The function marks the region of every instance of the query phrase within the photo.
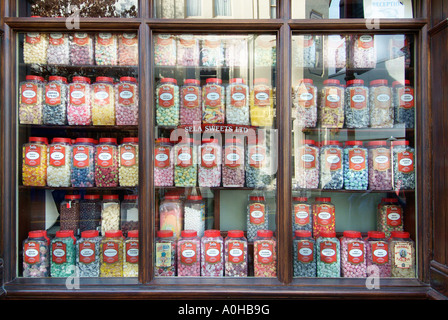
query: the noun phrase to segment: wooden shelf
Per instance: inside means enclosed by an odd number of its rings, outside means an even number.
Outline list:
[[[122,191],[129,190],[136,191],[138,188],[138,186],[134,187],[62,187],[40,186],[27,186],[19,185],[19,190],[51,190],[72,191],[89,191],[93,192],[108,191]]]
[[[138,131],[138,125],[132,125],[130,126],[126,125],[121,126],[115,125],[96,125],[98,126],[90,125],[83,126],[69,125],[46,125],[24,124],[20,124],[18,128],[23,129],[50,130],[60,130],[83,131]]]

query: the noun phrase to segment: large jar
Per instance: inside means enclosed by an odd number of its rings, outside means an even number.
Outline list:
[[[46,186],[47,180],[47,151],[48,139],[44,137],[29,137],[28,143],[25,143],[22,148],[22,182],[24,186]]]
[[[294,43],[293,49],[294,65],[298,67],[307,68],[314,68],[316,65],[316,40],[314,35],[305,34],[305,35],[295,36],[296,41],[292,43]]]
[[[29,64],[40,64],[45,65],[47,61],[48,36],[46,33],[45,33],[29,32],[24,35],[23,50],[23,57],[24,63]]]
[[[195,230],[182,230],[181,235],[177,243],[177,275],[181,277],[182,276],[194,276],[199,277],[201,269],[200,260],[200,238]]]
[[[71,187],[71,167],[72,155],[71,138],[53,138],[52,143],[48,146],[47,167],[47,185],[54,187]]]
[[[391,276],[398,278],[416,278],[415,242],[410,238],[409,232],[401,231],[393,231],[389,240],[389,254],[391,266]]]
[[[174,161],[173,146],[169,138],[160,138],[155,141],[154,156],[154,185],[157,187],[168,187],[174,185]]]
[[[122,186],[134,187],[138,186],[139,180],[139,149],[138,138],[132,137],[126,137],[122,139],[122,143],[118,147],[119,167],[118,171],[119,179],[119,185]]]
[[[67,81],[65,77],[53,76],[49,76],[49,82],[45,86],[45,98],[43,102],[43,124],[48,125],[66,125],[66,112],[67,106],[68,90]]]
[[[100,32],[100,33],[95,34],[95,61],[96,65],[117,65],[117,50],[118,44],[116,35],[112,33],[104,33]]]
[[[100,244],[101,255],[100,260],[100,277],[123,277],[123,259],[124,261],[123,252],[124,240],[121,230],[109,230],[104,234]]]
[[[358,141],[346,141],[344,151],[343,161],[344,171],[344,188],[348,190],[367,190],[368,186],[368,152],[367,148],[363,146],[363,141]]]
[[[338,141],[332,140],[328,140],[321,143],[320,152],[320,181],[322,189],[342,189],[344,181],[343,175],[344,171],[344,164],[343,151],[342,144]]]
[[[99,234],[98,230],[86,230],[81,232],[81,236],[78,240],[76,244],[76,263],[80,277],[99,277],[100,273],[100,257],[101,253],[100,248],[101,238]]]
[[[392,91],[388,84],[388,80],[384,79],[380,79],[378,80],[374,80],[370,82],[369,96],[370,104],[370,126],[373,128],[392,128],[394,124],[394,110],[392,100]]]
[[[191,138],[183,139],[174,146],[174,182],[176,187],[192,187],[196,186],[197,182],[197,173],[198,169],[197,150],[196,142]]]
[[[95,185],[98,187],[117,187],[119,178],[118,161],[118,150],[116,138],[100,138],[99,142],[96,146],[95,157]]]
[[[161,202],[159,206],[159,210],[160,230],[169,230],[173,232],[173,235],[176,239],[180,237],[181,230],[183,229],[183,225],[184,213],[182,200],[181,200],[179,195],[165,195],[165,198]]]
[[[218,139],[204,139],[198,151],[199,156],[200,154],[200,159],[198,159],[198,181],[199,187],[219,187],[221,184],[222,151],[222,149],[219,143]]]
[[[375,44],[375,39],[374,35],[364,34],[355,34],[350,37],[350,45],[349,66],[353,68],[375,68],[377,61],[377,50]]]
[[[92,125],[115,125],[115,90],[113,78],[109,77],[97,77],[95,83],[91,85],[92,109]]]
[[[275,37],[268,35],[258,35],[255,40],[254,62],[256,67],[261,67],[263,66],[268,67],[273,67],[276,63],[276,46]]]
[[[369,181],[369,190],[392,190],[392,169],[391,150],[386,141],[370,141],[367,145],[369,151],[368,156],[368,161],[369,165],[368,169]]]
[[[19,108],[18,112],[19,120],[20,124],[43,124],[43,106],[45,99],[45,82],[43,78],[39,76],[27,75],[24,81],[19,84]]]
[[[219,37],[213,36],[206,36],[201,40],[200,65],[206,67],[220,67],[224,65],[224,48],[223,43]]]
[[[95,183],[95,164],[94,166],[95,158],[95,140],[90,138],[77,138],[73,146],[72,150],[72,154],[71,181],[72,187],[93,187]]]
[[[335,68],[339,69],[347,67],[347,57],[346,52],[347,42],[347,36],[343,35],[327,35],[324,40],[324,51],[323,56],[324,60],[324,64],[326,68]]]
[[[28,238],[23,241],[23,277],[27,278],[32,277],[48,277],[50,274],[50,253],[49,244],[45,236],[44,231],[40,230],[36,230],[28,232]]]
[[[248,261],[247,240],[244,236],[244,232],[241,230],[229,230],[227,236],[224,241],[225,263],[225,277],[247,277],[248,273]]]
[[[128,232],[131,230],[138,230],[139,226],[139,220],[138,199],[138,195],[124,195],[123,201],[121,201],[120,216],[120,228],[124,236],[128,238]]]
[[[199,66],[200,54],[199,40],[198,37],[191,34],[184,34],[178,36],[177,43],[177,66]]]
[[[253,126],[264,126],[269,127],[273,126],[275,113],[274,110],[274,102],[273,89],[271,85],[269,80],[265,78],[256,78],[252,87],[250,90],[250,124]]]
[[[74,235],[79,235],[80,206],[80,202],[81,196],[78,194],[74,195],[65,195],[64,199],[60,205],[60,226],[61,230],[69,230],[73,231]]]
[[[222,183],[223,187],[244,187],[245,181],[245,154],[244,145],[240,138],[233,138],[231,139],[226,139],[224,148],[222,154]]]
[[[226,123],[230,124],[241,125],[250,125],[249,116],[249,88],[245,82],[243,78],[233,78],[229,80],[229,84],[226,89]]]
[[[94,65],[94,41],[92,35],[85,33],[81,33],[77,32],[70,36],[70,63],[73,65]]]
[[[389,245],[384,232],[378,231],[369,231],[369,236],[366,240],[366,258],[367,274],[371,274],[376,275],[383,278],[391,276],[391,268],[389,256]]]
[[[341,270],[341,276],[348,278],[366,278],[366,256],[365,241],[363,240],[359,231],[344,231],[340,240]]]
[[[138,33],[122,33],[117,35],[118,39],[118,50],[117,55],[118,61],[118,65],[125,66],[137,66],[139,62]]]
[[[319,118],[321,127],[326,128],[342,128],[344,124],[344,108],[345,94],[344,89],[340,83],[340,81],[336,79],[328,79],[324,80],[322,89],[319,92]]]
[[[294,189],[316,189],[319,187],[320,175],[320,152],[318,147],[316,141],[307,139],[308,140],[303,140],[297,149],[295,156],[295,180]]]
[[[138,277],[139,255],[139,235],[138,230],[129,230],[127,234],[123,247],[124,252],[123,253],[123,277]]]
[[[312,79],[301,79],[299,84],[294,87],[293,92],[293,101],[294,113],[293,115],[296,120],[296,124],[301,127],[308,128],[312,128],[316,127],[317,121],[317,110],[318,108],[317,103],[318,91],[316,86],[314,86]]]
[[[246,151],[246,157],[245,161],[246,171],[246,186],[250,188],[264,188],[269,186],[272,181],[273,177],[271,173],[271,155],[268,144],[266,143],[265,138],[260,135],[256,139],[248,138],[248,145]]]
[[[393,81],[392,86],[394,113],[394,125],[397,126],[407,128],[414,128],[415,122],[415,102],[414,89],[409,80],[402,81]]]
[[[185,79],[183,84],[180,90],[180,125],[200,125],[202,120],[202,95],[201,91],[200,80],[194,79]]]
[[[295,231],[300,230],[304,230],[312,232],[313,228],[313,217],[312,204],[308,202],[308,197],[292,197],[292,230],[294,235]]]
[[[293,277],[316,277],[316,262],[315,241],[311,234],[311,231],[307,230],[296,230],[294,234],[293,243]]]
[[[392,148],[393,164],[393,190],[411,190],[415,189],[415,161],[414,157],[415,149],[409,145],[409,141],[405,140],[398,141],[392,141],[391,144]]]
[[[75,273],[76,259],[76,239],[75,239],[72,231],[68,230],[59,230],[51,241],[51,277],[69,277]]]
[[[341,273],[340,266],[341,268],[340,251],[340,241],[336,237],[336,232],[332,231],[326,231],[322,232],[316,240],[316,253],[317,273],[317,277],[340,277]]]
[[[155,246],[155,276],[176,276],[176,266],[177,240],[174,235],[172,230],[158,230],[157,235]]]
[[[267,203],[264,196],[250,196],[247,206],[247,237],[248,241],[253,242],[257,234],[258,230],[268,229],[269,224],[269,220],[268,216],[269,212],[268,208]]]
[[[86,194],[80,202],[80,232],[91,230],[98,230],[99,232],[100,227],[101,217],[101,213],[102,209],[100,195],[98,194]]]
[[[67,115],[67,121],[69,125],[91,125],[92,121],[91,102],[91,82],[89,78],[78,76],[72,78],[72,83],[69,84],[68,94]]]
[[[115,84],[115,107],[116,125],[134,125],[134,126],[138,125],[139,105],[139,93],[137,79],[133,77],[121,77],[119,83]]]
[[[176,39],[174,35],[166,34],[159,34],[154,36],[154,62],[156,66],[175,66],[177,61],[176,56]]]
[[[249,39],[244,36],[239,37],[239,36],[232,35],[232,36],[224,40],[225,54],[225,65],[228,67],[243,67],[241,68],[247,67],[249,59],[249,52],[248,45]]]
[[[157,125],[162,126],[177,126],[179,123],[179,113],[180,109],[179,96],[179,87],[177,84],[177,80],[173,78],[162,78],[156,87],[156,99],[155,103],[156,107],[156,121]]]
[[[377,231],[384,232],[387,238],[389,238],[392,231],[403,231],[403,213],[404,211],[402,207],[399,203],[397,198],[382,198],[381,203],[378,204],[377,221]]]
[[[183,230],[192,230],[196,231],[197,235],[200,237],[202,237],[205,230],[205,224],[206,206],[205,202],[202,197],[203,196],[197,195],[189,195],[186,200],[184,206],[184,213]]]
[[[277,242],[272,230],[258,230],[253,244],[254,250],[253,257],[254,255],[254,277],[277,277]]]
[[[364,86],[364,82],[361,78],[347,81],[347,87],[345,90],[345,124],[347,128],[367,128],[370,123],[369,93],[369,87]]]
[[[224,277],[224,246],[223,239],[221,235],[219,230],[209,229],[204,231],[204,235],[201,239],[201,276],[208,277]]]
[[[119,196],[115,194],[110,194],[106,195],[103,195],[101,217],[101,233],[104,237],[107,231],[118,230],[122,233],[120,229],[120,203]]]
[[[70,65],[69,52],[69,37],[67,33],[49,33],[48,36],[47,60],[47,64],[52,65]]]
[[[225,89],[222,84],[222,80],[218,78],[208,78],[205,85],[202,88],[202,122],[209,124],[224,124],[225,120]]]
[[[331,201],[331,197],[316,197],[313,206],[313,237],[318,238],[322,232],[327,232],[327,231],[331,232],[335,231],[335,205]]]

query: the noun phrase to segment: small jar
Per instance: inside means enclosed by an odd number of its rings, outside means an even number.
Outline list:
[[[45,101],[45,82],[43,78],[39,76],[28,75],[25,77],[25,81],[21,82],[19,86],[19,106],[18,115],[20,124],[43,124],[43,105]]]
[[[101,255],[100,262],[100,277],[123,277],[123,261],[124,260],[123,253],[124,241],[122,233],[120,230],[109,230],[105,232],[100,244]]]
[[[349,66],[353,68],[375,68],[377,61],[377,50],[375,44],[375,39],[374,35],[364,34],[355,34],[350,37],[350,45]]]
[[[91,102],[91,81],[89,78],[78,76],[74,76],[71,83],[69,84],[68,91],[67,117],[67,121],[69,125],[91,125],[92,121]]]
[[[217,138],[216,139],[204,139],[197,153],[200,155],[200,160],[198,162],[198,181],[199,187],[219,187],[221,184],[222,151],[222,150]]]
[[[115,85],[115,112],[116,120],[115,118],[116,125],[121,126],[134,126],[138,125],[139,107],[139,93],[137,79],[133,77],[121,77],[119,82]]]
[[[89,230],[100,230],[101,214],[102,209],[100,195],[98,194],[86,194],[80,202],[80,233]]]
[[[48,35],[45,33],[33,32],[29,32],[24,35],[23,50],[23,57],[24,63],[29,64],[37,64],[46,65],[47,61]]]
[[[267,203],[264,196],[250,196],[247,206],[247,237],[248,241],[253,242],[257,234],[258,230],[263,230],[268,229],[269,223],[268,212],[269,214]]]
[[[245,183],[245,154],[244,145],[240,139],[236,138],[230,139],[225,139],[225,146],[222,153],[223,154],[222,165],[222,183],[223,187],[244,187]]]
[[[388,84],[388,80],[382,79],[374,80],[370,82],[369,96],[370,104],[370,126],[373,128],[392,128],[394,123],[394,110],[392,100],[392,91]]]
[[[344,188],[348,190],[367,190],[368,186],[368,150],[363,145],[363,141],[358,141],[346,141],[344,151],[343,161],[344,167]]]
[[[415,149],[409,145],[409,141],[405,140],[398,141],[392,141],[391,143],[392,149],[393,173],[393,190],[411,190],[415,189],[415,161],[414,157]]]
[[[74,32],[70,37],[70,46],[69,50],[70,54],[70,63],[73,65],[93,65],[95,61],[94,60],[94,41],[92,35],[86,33]]]
[[[343,128],[344,122],[344,108],[345,94],[344,89],[339,80],[335,79],[328,79],[323,82],[323,86],[319,93],[319,114],[320,124],[322,128]]]
[[[224,252],[223,239],[221,235],[219,230],[209,229],[204,231],[204,235],[201,239],[201,276],[208,277],[224,277]]]
[[[52,143],[48,146],[47,167],[47,185],[54,187],[71,187],[71,182],[70,178],[71,166],[72,154],[71,139],[67,138],[53,138]]]
[[[307,139],[308,140],[302,140],[295,153],[295,178],[294,189],[316,189],[319,187],[320,175],[320,151],[317,145],[316,141]]]
[[[177,241],[174,235],[172,230],[159,230],[157,233],[157,237],[155,245],[155,276],[167,276],[172,277],[176,276],[176,265]]]
[[[91,104],[92,112],[92,125],[108,125],[112,126],[115,125],[115,88],[113,78],[109,77],[97,77],[96,82],[92,84],[91,88],[92,106]]]
[[[229,80],[229,84],[226,89],[226,123],[230,124],[241,125],[250,125],[249,116],[249,88],[245,82],[243,78],[232,78]]]
[[[122,232],[125,237],[128,237],[128,232],[131,230],[138,230],[139,226],[139,220],[138,199],[138,195],[124,195],[124,199],[121,202],[120,215],[121,215],[120,220],[120,227]]]
[[[223,43],[219,37],[213,36],[207,36],[202,39],[201,43],[200,58],[200,65],[206,67],[220,67],[224,65],[224,48]]]
[[[100,273],[100,257],[101,253],[100,248],[101,238],[99,234],[98,230],[86,230],[81,232],[81,236],[76,245],[76,263],[80,277],[99,277]]]
[[[386,237],[389,238],[392,231],[404,231],[403,222],[403,213],[404,211],[402,207],[399,203],[397,198],[382,198],[381,203],[378,204],[377,221],[377,230],[385,233]]]
[[[311,231],[307,230],[297,230],[294,232],[293,245],[293,277],[316,277],[316,262],[315,241],[312,236]]]
[[[175,66],[177,61],[176,56],[176,39],[174,35],[166,34],[159,34],[154,36],[154,62],[156,66]]]
[[[414,87],[411,85],[409,80],[402,81],[393,81],[392,86],[394,113],[394,125],[398,127],[410,128],[414,128],[415,122],[415,104]]]
[[[176,187],[195,187],[197,184],[197,170],[198,172],[197,163],[197,147],[195,142],[193,138],[189,138],[181,141],[174,145],[174,183]]]
[[[65,77],[53,76],[49,76],[49,82],[45,86],[45,97],[43,103],[43,124],[48,125],[65,125],[67,121],[66,118],[68,91],[67,79]]]
[[[366,240],[366,259],[367,273],[373,274],[378,276],[382,278],[391,277],[391,267],[389,257],[389,245],[384,232],[376,231],[369,232],[369,236]]]
[[[201,90],[200,81],[195,79],[185,79],[183,85],[180,89],[180,125],[200,125],[202,120],[202,97]]]
[[[294,65],[297,67],[308,68],[314,68],[316,65],[316,40],[314,35],[305,34],[307,35],[294,36],[295,44],[293,48]]]
[[[242,230],[229,230],[224,242],[225,262],[225,277],[247,277],[248,273],[248,262],[247,241]]]
[[[331,201],[331,197],[316,197],[313,206],[313,236],[316,238],[320,237],[321,233],[326,231],[331,232],[335,232],[335,205]]]
[[[184,219],[183,224],[184,222],[183,229],[186,230],[192,230],[196,231],[198,237],[202,237],[204,233],[205,229],[205,224],[206,206],[205,202],[202,197],[203,196],[197,195],[189,195],[186,200],[184,206]]]
[[[134,187],[138,186],[139,180],[139,147],[138,138],[134,137],[124,137],[121,143],[118,147],[119,167],[118,171],[119,185],[121,186]]]
[[[393,231],[389,240],[389,254],[391,266],[391,277],[402,278],[416,278],[415,245],[414,241],[410,237],[409,232],[401,231]]]
[[[51,241],[51,277],[69,277],[75,273],[76,257],[76,240],[74,236],[72,231],[68,230],[59,230]]]
[[[274,98],[273,89],[271,85],[269,80],[265,78],[256,78],[252,87],[250,91],[250,123],[252,126],[269,127],[273,126],[275,113],[274,108]]]
[[[313,228],[313,216],[312,205],[308,201],[308,197],[292,197],[292,230],[294,235],[295,231],[300,230],[304,230],[312,232]]]
[[[208,124],[224,124],[225,120],[225,89],[222,84],[222,80],[218,78],[208,78],[205,85],[202,88],[202,122]]]
[[[118,51],[117,53],[118,65],[123,66],[137,66],[139,62],[138,33],[122,33],[117,35],[118,41]]]
[[[176,239],[180,237],[181,230],[183,229],[183,223],[184,213],[182,200],[181,200],[179,195],[166,195],[164,199],[160,202],[159,208],[160,230],[169,230],[173,232],[173,235]]]
[[[370,141],[367,145],[369,151],[368,156],[368,161],[369,165],[368,169],[369,181],[369,190],[392,190],[392,169],[391,150],[386,141]]]
[[[273,235],[273,231],[269,230],[258,230],[256,236],[254,240],[254,277],[277,277],[277,244],[276,239]]]
[[[173,78],[162,78],[156,87],[156,121],[157,125],[162,126],[177,126],[179,123],[179,113],[180,109],[179,98],[179,87],[177,84],[177,80]]]
[[[178,36],[177,43],[177,58],[176,56],[178,66],[199,66],[200,54],[199,40],[198,37],[191,34],[183,34]]]
[[[72,187],[93,187],[95,183],[95,140],[90,138],[76,138],[74,146],[73,144],[72,152],[71,181]]]
[[[139,235],[138,230],[129,230],[127,233],[127,237],[124,242],[123,249],[124,249],[123,256],[124,257],[123,262],[123,277],[138,277],[139,261]]]
[[[200,238],[195,230],[182,230],[181,235],[177,243],[177,275],[180,277],[184,276],[187,277],[199,277],[201,272],[200,257]]]
[[[64,199],[60,205],[60,226],[61,230],[69,230],[73,231],[74,235],[78,235],[79,233],[80,208],[80,203],[81,195],[65,195]]]
[[[246,157],[245,161],[246,171],[246,186],[250,188],[264,188],[270,185],[273,179],[273,175],[271,173],[271,154],[268,145],[263,137],[259,136],[253,139],[249,138],[248,145],[246,151]]]
[[[168,187],[174,185],[174,161],[173,146],[169,138],[160,138],[155,140],[154,157],[154,185],[157,187]]]
[[[344,231],[340,241],[341,248],[340,252],[341,256],[341,273],[342,277],[351,278],[366,278],[366,256],[365,243],[361,236],[361,233],[358,231]]]
[[[343,175],[344,171],[344,164],[343,151],[342,144],[338,141],[332,140],[328,140],[321,143],[320,150],[320,181],[322,189],[342,189],[344,181]]]
[[[44,231],[40,230],[36,230],[28,232],[28,238],[23,241],[23,277],[27,278],[42,277],[48,277],[50,274],[50,253],[49,244],[45,236]]]
[[[102,205],[101,218],[101,233],[104,237],[107,231],[114,230],[120,230],[120,203],[119,196],[113,194],[111,195],[103,195]]]
[[[340,266],[341,268],[340,251],[340,241],[336,237],[336,232],[332,231],[326,231],[322,232],[316,240],[316,253],[317,273],[317,277],[340,277],[341,275]]]
[[[47,180],[47,151],[48,139],[44,137],[29,137],[28,143],[25,143],[22,148],[22,182],[24,186],[46,186]]]
[[[318,110],[317,102],[318,92],[317,88],[314,84],[312,79],[303,79],[299,81],[299,84],[294,87],[293,92],[293,111],[294,117],[298,126],[305,128],[312,128],[316,127],[317,121],[317,108]]]
[[[48,36],[47,59],[47,64],[52,65],[70,65],[69,52],[69,37],[67,33],[49,33]]]
[[[112,33],[104,33],[100,32],[100,33],[95,34],[95,61],[96,65],[117,65],[117,49],[118,45],[117,36]]]
[[[347,81],[347,87],[345,90],[345,124],[347,128],[367,128],[370,123],[369,93],[369,87],[364,86],[364,82],[361,78]]]
[[[100,138],[99,142],[96,146],[95,157],[95,185],[98,187],[117,187],[119,178],[118,161],[118,150],[116,138]]]

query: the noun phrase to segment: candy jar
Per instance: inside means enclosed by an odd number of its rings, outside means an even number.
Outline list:
[[[101,255],[100,258],[100,277],[123,277],[123,259],[124,261],[123,253],[124,241],[122,233],[120,230],[110,230],[105,233],[100,244]]]
[[[373,274],[383,278],[391,276],[391,267],[389,257],[389,245],[384,232],[376,231],[369,232],[369,236],[366,240],[366,258],[367,274]]]
[[[200,160],[198,162],[198,181],[199,187],[219,187],[221,183],[222,152],[222,148],[218,142],[218,139],[206,139],[202,141],[202,144],[199,148],[198,153],[200,156]]]
[[[200,52],[199,43],[199,39],[195,36],[191,34],[185,34],[178,36],[177,43],[177,66],[199,66]]]
[[[335,205],[331,201],[331,197],[316,197],[313,206],[313,237],[318,238],[322,232],[327,231],[331,231],[331,232],[335,231]]]
[[[201,276],[208,277],[224,277],[224,254],[223,239],[221,235],[219,230],[209,229],[204,231],[204,235],[201,239]]]
[[[173,78],[162,78],[156,88],[156,119],[157,125],[162,126],[177,126],[179,123],[179,87],[177,84],[177,80]]]
[[[89,78],[78,76],[74,76],[71,83],[69,85],[68,91],[67,117],[67,121],[69,125],[91,125],[92,121],[91,102],[91,82]]]
[[[119,196],[114,194],[105,194],[102,201],[101,206],[102,206],[101,213],[101,233],[104,237],[107,231],[114,230],[118,230],[122,233],[120,229],[120,203]]]
[[[343,151],[342,144],[338,141],[332,140],[328,140],[321,143],[320,152],[320,178],[321,188],[326,189],[342,189],[344,181],[343,176],[344,166]]]
[[[340,266],[341,268],[340,251],[340,241],[336,237],[336,232],[332,231],[326,231],[322,232],[316,240],[316,249],[317,277],[340,277],[341,275]]]
[[[254,277],[277,277],[277,243],[275,238],[273,235],[273,231],[269,230],[258,230],[253,244],[254,250]]]
[[[249,116],[249,87],[245,83],[244,79],[240,78],[232,78],[229,80],[229,84],[226,89],[226,123],[230,124],[243,125],[250,125]]]
[[[91,230],[100,230],[101,214],[101,203],[99,194],[86,194],[80,202],[80,232]]]
[[[100,248],[101,238],[98,230],[86,230],[81,232],[81,236],[78,240],[76,244],[76,263],[80,277],[99,277],[100,273],[100,254],[101,256]]]
[[[261,136],[257,136],[259,137],[253,139],[249,138],[248,141],[248,145],[246,151],[246,157],[245,161],[246,171],[246,186],[252,188],[263,188],[268,186],[272,181],[273,177],[270,171],[271,169],[271,163],[270,158],[271,156],[269,148],[265,141],[266,139]]]
[[[295,36],[294,39],[293,53],[294,61],[294,65],[298,67],[307,68],[314,68],[316,65],[316,45],[315,36],[311,35],[302,35],[300,36]]]
[[[200,58],[200,65],[206,67],[219,67],[223,66],[224,62],[224,48],[223,44],[219,38],[215,36],[207,36],[202,39],[201,43]]]
[[[349,230],[343,232],[343,235],[340,240],[341,272],[342,277],[351,278],[366,278],[366,256],[365,243],[361,236],[361,233],[358,231],[347,231]]]
[[[294,232],[293,245],[293,277],[316,277],[316,270],[317,266],[316,264],[315,241],[311,235],[311,231],[307,230],[297,230]]]
[[[119,185],[133,187],[138,186],[139,180],[139,149],[138,138],[132,137],[126,137],[122,139],[122,143],[118,147],[119,167],[118,171],[119,179]]]
[[[312,204],[308,202],[308,197],[292,197],[292,226],[293,236],[295,231],[300,230],[306,230],[312,232],[313,228],[313,217]]]
[[[174,146],[174,180],[175,186],[180,187],[192,187],[196,186],[197,182],[197,147],[195,141],[191,138],[183,139]]]
[[[200,125],[202,120],[202,97],[201,90],[200,81],[195,79],[185,79],[183,85],[180,89],[180,125],[193,125],[195,124]]]
[[[139,220],[138,199],[138,195],[124,195],[123,201],[121,201],[120,214],[120,228],[124,236],[127,237],[129,236],[128,233],[131,230],[138,230],[139,226]]]
[[[349,59],[349,66],[353,68],[375,68],[377,60],[377,50],[375,44],[375,39],[374,35],[364,34],[358,34],[350,36]]]
[[[404,211],[402,207],[398,202],[398,198],[382,198],[381,203],[378,204],[377,221],[377,230],[385,233],[386,237],[389,238],[392,231],[403,231],[403,213]]]
[[[195,230],[182,230],[181,235],[177,243],[177,274],[180,278],[181,276],[190,277],[195,276],[199,277],[201,272],[200,257],[200,238]]]
[[[176,260],[177,242],[176,238],[173,234],[173,230],[158,230],[157,235],[155,246],[155,276],[176,276]]]
[[[273,126],[275,113],[274,110],[274,104],[273,89],[271,85],[269,80],[265,78],[256,78],[253,85],[250,90],[250,96],[249,100],[250,106],[250,124],[253,126],[266,126],[268,127]]]
[[[318,92],[317,88],[314,84],[312,79],[302,79],[293,89],[293,116],[295,119],[296,123],[299,127],[308,128],[312,128],[316,127],[317,121],[317,111],[318,107],[317,102]]]
[[[71,187],[71,168],[72,154],[71,139],[67,138],[53,138],[52,143],[48,146],[47,167],[47,185],[54,187]]]
[[[138,33],[122,33],[117,35],[118,41],[117,63],[121,66],[137,66],[139,61],[138,37]]]
[[[319,92],[319,115],[320,123],[321,127],[326,128],[342,128],[344,124],[344,96],[345,94],[344,89],[340,83],[340,81],[336,79],[328,79],[324,80],[322,89]]]
[[[315,189],[319,187],[320,171],[320,152],[316,142],[313,140],[302,140],[299,146],[296,150],[294,159],[295,159],[295,180],[294,189]]]
[[[22,150],[22,182],[24,186],[46,186],[47,176],[47,149],[48,139],[43,137],[29,137],[29,141],[23,145]]]
[[[116,125],[134,125],[138,125],[139,105],[139,92],[138,88],[137,79],[133,77],[120,77],[120,82],[115,85],[115,107]]]
[[[95,140],[90,138],[76,138],[74,146],[73,144],[72,152],[71,181],[72,187],[93,187],[95,183],[95,167],[94,163],[95,159]]]
[[[415,104],[414,89],[411,85],[409,80],[402,81],[394,81],[392,84],[392,90],[394,113],[394,126],[399,127],[410,128],[414,128],[415,118]]]
[[[23,277],[27,278],[36,277],[48,277],[50,274],[50,253],[48,241],[45,237],[44,231],[40,230],[36,230],[28,232],[28,238],[23,241]]]
[[[138,277],[139,247],[139,240],[138,236],[139,236],[138,230],[129,230],[127,233],[127,237],[124,242],[123,247],[124,252],[123,253],[123,277]]]
[[[360,79],[356,79],[347,81],[347,86],[345,90],[345,124],[347,128],[367,128],[370,123],[369,90],[365,85],[364,87],[364,81]]]
[[[268,217],[269,210],[264,196],[250,196],[247,206],[247,237],[248,241],[253,242],[257,234],[258,230],[267,229],[269,225],[268,221]]]
[[[369,165],[368,169],[369,181],[369,190],[392,190],[392,169],[391,150],[386,141],[370,141],[367,145],[369,151],[368,156],[368,161]]]
[[[258,35],[255,40],[255,44],[254,61],[256,67],[265,66],[270,67],[274,66],[276,60],[275,51],[275,37],[268,35]]]
[[[225,263],[225,277],[247,277],[248,273],[248,262],[247,241],[242,230],[229,230],[227,236],[224,241]]]
[[[183,225],[184,213],[182,200],[181,200],[179,195],[165,195],[165,198],[160,202],[159,208],[160,230],[169,230],[173,232],[173,235],[176,239],[180,237],[181,230],[183,229]]]
[[[249,57],[248,40],[245,36],[239,37],[234,35],[227,39],[224,40],[225,52],[225,65],[228,67],[247,67]]]
[[[48,125],[66,125],[66,112],[67,106],[68,90],[67,81],[65,77],[53,76],[49,76],[49,82],[45,86],[45,98],[43,102],[43,108],[42,112],[43,116],[43,124]]]
[[[392,100],[392,90],[388,85],[388,81],[384,79],[380,79],[378,80],[374,80],[370,82],[369,96],[370,104],[369,102],[370,112],[370,126],[373,128],[392,128],[394,123],[394,110]]]
[[[225,139],[225,146],[222,153],[223,154],[222,173],[222,181],[223,187],[244,187],[245,181],[245,155],[244,145],[240,138],[234,138],[230,139]]]
[[[364,147],[362,141],[358,141],[346,141],[344,151],[343,161],[344,171],[344,188],[348,190],[367,190],[368,184],[368,153],[367,148]]]
[[[347,45],[347,36],[343,35],[327,35],[324,40],[324,51],[323,56],[324,60],[324,64],[326,68],[334,68],[338,69],[345,68],[347,65],[346,49]]]
[[[416,276],[415,245],[414,241],[410,238],[409,232],[401,231],[393,231],[389,240],[389,255],[391,266],[391,277],[402,278],[415,278]]]
[[[176,40],[174,35],[166,34],[159,34],[154,36],[154,62],[156,66],[175,66],[177,61],[176,56]]]
[[[60,205],[60,226],[61,230],[69,230],[73,231],[74,235],[78,235],[79,231],[80,209],[80,200],[81,196],[79,195],[65,195],[64,199]]]
[[[100,138],[99,142],[96,146],[95,154],[95,185],[98,187],[118,187],[118,150],[116,138]]]
[[[70,65],[69,50],[69,37],[67,33],[49,33],[48,36],[47,59],[47,64],[52,65]]]
[[[43,78],[39,76],[29,75],[25,76],[25,81],[21,82],[19,86],[19,107],[18,111],[19,121],[20,124],[43,124],[43,106],[45,99],[45,82]]]
[[[207,78],[206,83],[202,88],[202,122],[210,124],[223,124],[225,120],[225,89],[222,84],[222,80],[217,78]]]
[[[117,36],[112,33],[106,33],[100,32],[95,35],[95,61],[96,65],[117,65]]]
[[[405,140],[398,141],[392,141],[391,144],[392,148],[393,164],[393,190],[411,190],[415,189],[415,172],[414,157],[415,149],[409,145],[409,141]]]
[[[33,32],[29,32],[24,35],[23,50],[23,57],[24,63],[29,64],[41,64],[45,65],[47,62],[48,34],[44,33]]]
[[[70,58],[70,63],[73,65],[93,65],[95,61],[94,60],[94,41],[91,35],[87,33],[82,33],[76,32],[72,34],[74,35],[70,35],[70,46],[69,50]]]
[[[51,241],[51,258],[50,271],[51,277],[68,277],[74,274],[75,270],[76,260],[76,246],[76,240],[71,230],[59,230]]]
[[[154,185],[157,187],[168,187],[174,185],[174,169],[173,146],[169,138],[160,138],[155,141],[154,156]]]
[[[95,83],[91,86],[92,106],[92,125],[115,125],[115,89],[114,85],[113,78],[107,77],[97,77]]]
[[[203,196],[197,195],[189,195],[186,200],[184,206],[184,230],[192,230],[196,231],[197,235],[202,238],[205,228],[205,224],[206,206],[205,202],[202,197]]]

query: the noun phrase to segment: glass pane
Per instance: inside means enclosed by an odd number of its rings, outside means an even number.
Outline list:
[[[135,277],[138,265],[135,254],[138,235],[130,231],[138,228],[138,117],[139,113],[138,84],[138,33],[47,33],[33,32],[18,34],[17,106],[18,132],[18,247],[18,275],[25,277],[65,277],[69,276],[92,277]]]
[[[154,182],[156,189],[157,210],[156,214],[155,275],[159,277],[171,276],[222,277],[276,277],[276,179],[277,139],[275,111],[276,51],[276,37],[272,35],[260,35],[252,34],[238,35],[154,34],[154,58],[155,92],[154,103],[156,138],[154,152]]]
[[[294,171],[292,180],[293,194],[291,213],[293,232],[293,261],[294,277],[364,277],[377,274],[382,277],[415,277],[415,251],[410,250],[416,240],[415,183],[416,175],[415,120],[416,100],[414,88],[416,76],[414,65],[414,36],[410,34],[323,34],[296,35],[292,36],[292,92],[293,150],[291,154]]]

